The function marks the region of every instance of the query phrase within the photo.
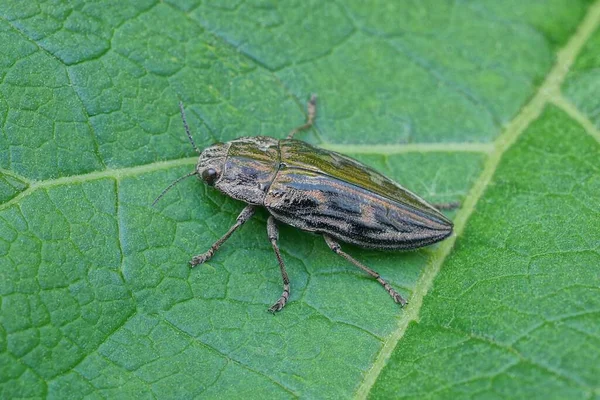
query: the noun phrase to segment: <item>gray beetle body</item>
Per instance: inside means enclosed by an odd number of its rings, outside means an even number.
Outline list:
[[[305,124],[295,129],[283,140],[265,136],[243,137],[224,143],[216,143],[200,152],[196,147],[188,127],[182,105],[181,113],[188,138],[200,156],[194,171],[174,182],[156,198],[155,203],[172,187],[184,178],[195,175],[227,196],[247,203],[232,227],[204,253],[193,257],[190,263],[193,267],[210,259],[231,234],[252,217],[257,207],[264,207],[270,214],[267,223],[267,232],[281,270],[284,290],[278,301],[268,309],[273,313],[285,307],[290,295],[290,283],[278,245],[279,234],[276,220],[300,229],[322,235],[330,249],[377,280],[397,303],[405,306],[406,300],[398,293],[376,272],[341,250],[340,241],[366,248],[389,250],[414,249],[437,242],[451,235],[454,224],[435,208],[416,195],[369,167],[351,158],[335,152],[318,148],[293,138],[295,133],[311,127],[315,116],[315,95],[308,104],[308,119]]]
[[[226,195],[249,204],[265,207],[277,220],[305,231],[328,235],[341,241],[362,247],[389,250],[401,250],[418,248],[442,240],[452,233],[452,222],[422,199],[369,167],[353,159],[338,153],[317,148],[301,141],[292,139],[280,140],[269,137],[260,136],[239,138],[226,143],[215,144],[202,152],[197,165],[197,176],[202,177],[209,168],[217,172],[217,178],[210,184]]]

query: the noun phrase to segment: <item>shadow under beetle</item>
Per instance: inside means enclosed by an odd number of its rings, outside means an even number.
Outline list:
[[[185,178],[196,175],[207,184],[214,187],[226,195],[248,204],[242,211],[232,227],[204,253],[193,257],[190,263],[191,267],[206,262],[237,229],[252,217],[257,206],[264,207],[270,214],[267,221],[267,233],[280,267],[283,283],[283,294],[268,310],[272,312],[280,311],[286,304],[290,295],[290,283],[278,244],[279,233],[276,220],[306,231],[321,234],[330,249],[377,280],[397,303],[405,306],[408,302],[376,272],[341,250],[340,241],[366,248],[388,250],[403,250],[414,249],[438,242],[452,234],[453,223],[426,201],[369,167],[351,158],[335,152],[318,148],[302,141],[293,139],[295,134],[312,126],[316,115],[316,96],[312,95],[308,103],[308,115],[306,123],[294,129],[282,140],[264,136],[243,137],[224,143],[216,143],[200,152],[196,146],[186,121],[182,102],[180,108],[186,133],[193,147],[200,155],[195,170],[173,182],[158,196],[153,205],[171,188]],[[455,208],[457,203],[436,205],[440,208]]]

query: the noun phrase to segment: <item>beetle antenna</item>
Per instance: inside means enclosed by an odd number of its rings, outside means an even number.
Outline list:
[[[173,187],[183,180],[187,178],[197,174],[197,171],[194,171],[181,177],[177,179],[161,192],[159,196],[156,198],[152,204],[153,207],[172,187]]]
[[[182,101],[180,101],[179,104],[181,115],[186,133],[195,151],[199,154],[201,154],[201,152],[197,147],[191,134],[186,120],[185,113]]]

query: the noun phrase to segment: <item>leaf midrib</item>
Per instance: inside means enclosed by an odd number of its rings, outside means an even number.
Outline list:
[[[587,14],[565,46],[557,54],[557,61],[532,99],[508,125],[495,141],[481,174],[467,195],[463,204],[454,221],[455,234],[445,241],[434,251],[416,285],[410,302],[398,320],[397,328],[388,336],[372,366],[355,392],[355,399],[366,399],[397,344],[402,339],[410,322],[418,320],[424,297],[432,287],[433,282],[446,258],[452,249],[456,240],[463,232],[470,216],[474,211],[479,200],[483,195],[497,168],[504,153],[511,147],[530,124],[537,119],[548,104],[554,104],[586,128],[586,132],[592,136],[600,143],[600,133],[589,119],[561,95],[560,88],[573,63],[588,39],[600,24],[600,0],[589,7]]]
[[[27,178],[10,170],[0,169],[0,174],[12,177],[19,180],[28,185],[27,189],[0,206],[0,210],[6,209],[39,189],[86,182],[107,178],[112,178],[118,181],[124,178],[162,170],[166,170],[181,166],[192,166],[196,164],[198,157],[194,156],[163,161],[158,161],[137,166],[102,170],[78,175],[74,175],[38,181]],[[413,153],[452,152],[482,153],[486,154],[491,152],[493,148],[491,144],[479,143],[421,143],[417,144],[377,145],[354,145],[318,144],[321,148],[348,154],[370,154],[387,155]]]

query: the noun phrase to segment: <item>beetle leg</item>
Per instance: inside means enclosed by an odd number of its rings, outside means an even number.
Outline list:
[[[270,307],[267,311],[274,313],[281,310],[286,304],[290,295],[290,281],[282,258],[280,252],[278,244],[279,232],[274,217],[270,215],[267,222],[267,231],[269,239],[271,243],[280,267],[283,283],[283,292],[277,302]]]
[[[242,211],[237,218],[236,222],[224,235],[211,246],[209,250],[202,254],[196,256],[190,261],[190,265],[192,268],[199,264],[203,263],[210,259],[219,248],[233,233],[236,230],[248,220],[252,217],[255,211],[255,206],[251,205],[247,205]]]
[[[307,105],[307,113],[308,111],[306,123],[294,129],[288,134],[287,139],[292,139],[295,134],[301,131],[308,129],[313,125],[316,114],[316,102],[317,98],[316,94],[312,94],[310,99]]]
[[[461,205],[462,204],[458,201],[454,201],[456,202],[438,203],[434,203],[432,204],[436,209],[441,210],[452,210],[460,207]]]
[[[361,269],[374,278],[379,282],[394,300],[397,303],[401,304],[401,306],[405,306],[408,302],[397,292],[382,278],[381,278],[380,274],[361,263],[343,251],[341,250],[341,246],[333,239],[327,235],[323,235],[324,239],[331,250],[359,268]]]

